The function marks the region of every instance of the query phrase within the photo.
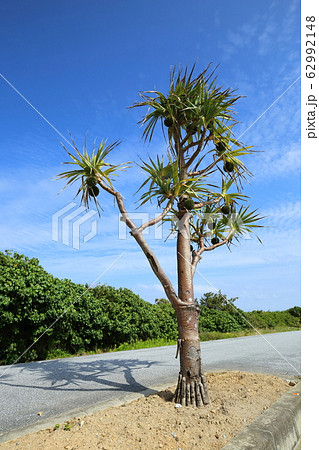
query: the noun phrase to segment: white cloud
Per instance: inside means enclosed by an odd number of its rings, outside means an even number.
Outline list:
[[[263,152],[252,158],[250,163],[248,166],[254,175],[254,179],[253,183],[263,180],[269,181],[275,178],[285,178],[295,176],[299,177],[301,166],[301,151],[299,143],[292,143],[294,144],[286,145],[282,144],[275,147],[269,147]]]

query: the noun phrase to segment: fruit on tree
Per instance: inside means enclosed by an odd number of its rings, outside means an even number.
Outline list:
[[[192,210],[194,207],[194,201],[190,198],[188,198],[183,201],[183,207],[188,210]]]
[[[96,178],[94,176],[90,176],[86,178],[86,183],[88,187],[92,188],[96,186],[97,182]]]
[[[89,195],[92,197],[97,197],[99,194],[99,188],[96,186],[92,186],[94,187],[90,187],[89,190]]]
[[[233,172],[234,168],[234,164],[232,162],[228,161],[225,162],[223,167],[224,171],[229,172]]]
[[[216,145],[216,149],[218,153],[224,153],[222,152],[226,151],[227,148],[225,144],[221,141],[219,141]]]
[[[229,214],[230,210],[230,207],[229,206],[225,204],[225,205],[222,206],[221,210],[224,215],[225,215]]]
[[[171,127],[173,124],[173,120],[170,118],[165,118],[164,123],[165,126],[167,127]]]

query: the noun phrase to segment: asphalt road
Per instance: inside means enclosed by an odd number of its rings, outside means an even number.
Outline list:
[[[59,417],[70,418],[83,412],[89,412],[93,409],[105,406],[112,400],[126,400],[132,393],[150,391],[157,386],[174,384],[177,380],[180,363],[175,358],[176,346],[163,347],[62,359],[0,367],[0,443],[22,434],[21,429],[25,427],[26,432],[45,426]],[[201,343],[204,371],[237,370],[278,375],[289,379],[297,377],[301,370],[301,333],[297,331],[206,342]]]

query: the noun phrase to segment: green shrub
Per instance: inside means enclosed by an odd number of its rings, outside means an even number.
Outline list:
[[[155,304],[150,304],[128,289],[122,288],[118,289],[104,285],[91,289],[86,285],[76,284],[67,279],[61,280],[47,273],[35,258],[30,259],[23,255],[7,251],[0,254],[0,364],[12,364],[19,358],[19,362],[24,362],[42,359],[67,357],[77,353],[93,352],[97,349],[120,349],[146,347],[140,341],[147,341],[149,345],[160,345],[175,341],[179,335],[175,311],[167,299],[157,299]],[[237,298],[228,300],[219,292],[218,294],[206,293],[201,300],[201,314],[199,320],[199,329],[203,338],[211,333],[229,333],[250,327],[245,318],[256,328],[271,329],[278,326],[299,327],[301,318],[301,307],[293,307],[286,311],[253,311],[246,313],[234,307],[233,303]]]
[[[153,313],[155,316],[157,335],[158,338],[162,338],[168,340],[168,341],[172,340],[176,340],[178,337],[178,328],[176,314],[170,302],[166,301],[167,302],[158,302],[154,305],[152,305]]]
[[[222,311],[211,309],[207,307],[202,307],[200,316],[199,321],[199,330],[202,332],[206,331],[210,332],[214,331],[225,332],[235,331],[241,329],[241,327],[234,317],[226,311]]]
[[[301,307],[297,306],[295,306],[285,311],[287,312],[293,316],[298,318],[301,319]]]
[[[177,324],[174,310],[170,304],[157,304],[153,305],[145,301],[128,289],[124,288],[117,289],[113,287],[103,285],[97,287],[92,290],[93,294],[100,302],[105,319],[105,326],[103,330],[103,343],[104,347],[110,347],[124,343],[132,343],[141,340],[164,338],[168,340],[177,338]]]
[[[250,312],[246,312],[245,314],[247,318],[254,327],[259,328],[271,329],[275,327],[282,326],[296,327],[300,327],[300,319],[292,315],[286,311],[267,311],[255,310]]]
[[[24,356],[18,360],[22,362],[39,359],[45,359],[50,352],[58,349],[73,353],[81,349],[94,348],[102,343],[103,314],[99,302],[95,299],[91,292],[86,290],[84,286],[75,284],[68,280],[60,280],[47,273],[39,264],[38,260],[34,258],[30,259],[20,254],[8,252],[0,253],[0,361],[5,364],[12,364],[24,352]],[[25,351],[31,346],[30,350]]]
[[[2,332],[0,338],[0,363],[9,364],[18,360],[23,362],[54,357],[61,357],[81,352],[90,351],[100,348],[111,348],[126,342],[131,343],[144,340],[156,339],[173,340],[177,338],[177,324],[174,310],[170,304],[162,303],[153,305],[145,301],[128,289],[118,289],[108,286],[99,286],[92,289],[65,279],[61,280],[47,273],[39,264],[37,259],[14,253],[0,253],[0,325]],[[25,352],[31,346],[30,350]]]
[[[240,309],[235,306],[234,303],[239,297],[230,298],[228,299],[220,290],[216,293],[209,292],[204,294],[199,301],[202,310],[201,314],[205,316],[207,309],[212,310],[223,312],[227,312],[234,320],[238,326],[236,329],[242,329],[250,327],[246,319],[245,313]],[[232,326],[229,323],[229,327],[236,327],[236,326],[231,319]],[[233,329],[227,331],[235,331]]]
[[[126,342],[131,343],[140,340],[157,337],[155,329],[155,319],[152,313],[152,306],[128,289],[124,288],[117,289],[109,286],[98,286],[92,290],[95,298],[99,300],[103,313],[105,321],[103,332],[103,343],[104,347],[111,347],[118,344]]]

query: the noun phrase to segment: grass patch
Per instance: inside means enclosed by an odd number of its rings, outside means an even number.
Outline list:
[[[97,349],[89,351],[81,350],[73,354],[70,353],[63,350],[57,349],[50,351],[46,359],[46,360],[57,359],[61,359],[65,358],[83,356],[100,354],[104,353],[115,352],[140,349],[158,347],[163,346],[176,345],[176,340],[169,340],[163,338],[159,339],[151,339],[144,341],[138,341],[131,343],[125,342],[116,346],[112,348],[101,349]]]
[[[150,340],[142,341],[137,341],[133,343],[124,343],[114,347],[111,351],[112,352],[131,350],[134,350],[146,348],[150,348],[163,346],[176,345],[176,340],[156,339],[148,339]]]
[[[260,328],[255,330],[251,329],[247,330],[248,329],[224,333],[220,332],[200,332],[200,338],[201,342],[215,340],[233,338],[261,334],[265,334],[299,330],[301,328],[295,327],[282,326],[278,326],[273,328]]]

